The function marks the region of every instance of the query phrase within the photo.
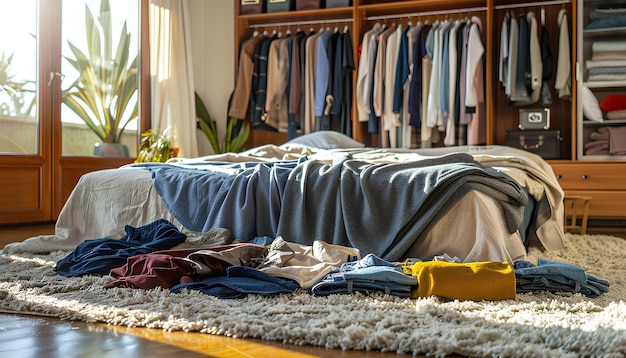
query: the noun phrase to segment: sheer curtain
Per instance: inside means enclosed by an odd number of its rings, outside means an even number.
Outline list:
[[[152,128],[158,128],[162,131],[169,127],[173,136],[173,146],[179,148],[178,157],[198,157],[198,149],[196,133],[196,123],[190,21],[189,3],[185,0],[150,0],[150,61]]]

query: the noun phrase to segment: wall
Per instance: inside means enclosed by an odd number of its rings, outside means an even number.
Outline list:
[[[231,0],[189,0],[191,9],[191,28],[194,38],[192,46],[195,88],[205,104],[209,113],[217,122],[220,139],[220,143],[225,131],[228,99],[234,87],[235,65],[234,14],[235,2]],[[199,155],[205,155],[213,152],[206,137],[202,132],[198,130],[198,137]]]

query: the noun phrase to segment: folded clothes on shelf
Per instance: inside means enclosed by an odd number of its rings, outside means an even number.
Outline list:
[[[584,145],[586,155],[626,155],[626,126],[607,126],[599,128],[590,134],[590,141],[587,141]]]
[[[626,109],[621,109],[619,110],[612,110],[607,112],[606,115],[609,120],[626,120]]]

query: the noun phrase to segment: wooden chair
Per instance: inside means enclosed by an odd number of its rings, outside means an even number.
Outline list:
[[[564,199],[564,210],[565,214],[564,227],[564,231],[567,232],[578,233],[582,235],[586,234],[588,215],[589,207],[592,196],[580,196],[566,195]],[[581,207],[578,205],[582,205],[582,214],[580,217],[581,222],[578,226],[579,209]]]

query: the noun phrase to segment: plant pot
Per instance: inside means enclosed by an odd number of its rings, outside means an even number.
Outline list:
[[[94,156],[107,157],[127,158],[129,155],[128,147],[124,144],[118,143],[95,143],[94,148],[94,153],[93,151]]]

